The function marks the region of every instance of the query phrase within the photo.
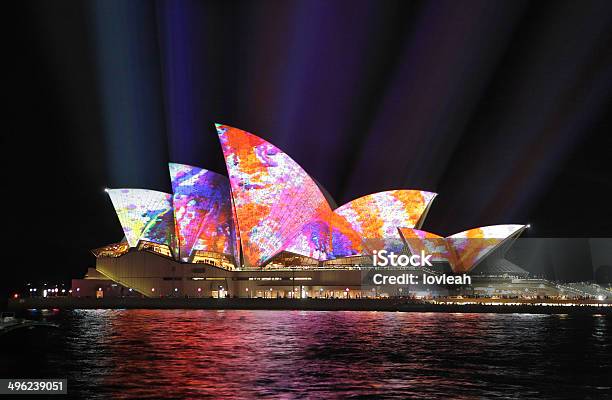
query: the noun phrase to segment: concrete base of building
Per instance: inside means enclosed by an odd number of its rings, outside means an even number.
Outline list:
[[[222,298],[303,299],[309,298],[316,299],[352,299],[406,295],[409,289],[413,295],[418,291],[426,292],[429,287],[413,287],[402,292],[399,286],[375,287],[364,285],[364,278],[368,271],[360,268],[316,269],[309,268],[242,270],[229,270],[205,264],[181,263],[174,260],[144,251],[131,251],[119,257],[98,257],[96,264],[97,271],[114,282],[147,298]],[[76,292],[82,297],[100,297],[99,293],[89,293],[78,286],[80,281],[73,281],[73,296]],[[448,290],[441,287],[436,289],[435,295],[447,294]],[[102,297],[108,297],[112,294],[103,293]]]
[[[393,298],[428,299],[439,297],[457,297],[501,299],[554,299],[558,300],[587,298],[598,299],[612,298],[607,291],[602,295],[591,296],[576,289],[542,279],[502,275],[498,276],[479,274],[471,275],[469,284],[425,284],[424,269],[395,271],[403,275],[415,275],[422,277],[421,283],[401,285],[388,282],[379,285],[380,280],[373,279],[375,274],[395,275],[391,270],[364,268],[348,265],[344,268],[331,269],[299,268],[244,270],[229,270],[206,264],[180,263],[172,259],[144,251],[130,251],[119,257],[98,257],[95,270],[90,270],[85,279],[72,281],[72,296],[84,298],[105,298],[142,297],[152,299],[163,299],[168,305],[161,308],[181,308],[183,304],[203,304],[194,308],[206,308],[208,303],[184,303],[181,299],[231,299],[286,300],[351,300]],[[445,273],[430,271],[428,278]],[[216,308],[216,303],[211,303],[211,308]],[[275,302],[274,306],[285,303]],[[334,303],[324,303],[326,307]]]

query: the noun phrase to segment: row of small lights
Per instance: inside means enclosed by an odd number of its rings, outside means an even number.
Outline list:
[[[562,306],[587,306],[608,307],[612,307],[612,304],[575,303],[549,303],[543,302],[533,303],[511,302],[506,303],[504,302],[488,302],[482,303],[473,301],[467,302],[436,301],[433,301],[434,304],[453,305],[457,305],[461,306],[466,305],[474,305],[478,304],[500,306],[520,306],[525,305],[529,306],[533,305],[538,306],[555,306],[553,307]],[[602,301],[604,300],[603,296],[598,296],[597,300]]]
[[[57,288],[53,288],[51,289],[44,289],[48,292],[46,293],[58,293],[60,290]],[[31,293],[36,292],[37,292],[37,288],[30,288],[29,290]],[[61,289],[61,293],[66,293],[66,289]],[[72,293],[72,289],[69,289],[68,292],[71,293]]]
[[[48,289],[48,293],[58,293],[59,289],[57,288],[53,288],[55,289]],[[32,294],[32,292],[37,292],[37,289],[30,288],[29,290]],[[16,293],[15,292],[14,297],[14,298],[18,298],[20,296]],[[97,291],[103,291],[103,287],[99,287]],[[61,293],[66,293],[66,289],[61,289]],[[75,288],[76,292],[80,292],[80,288]],[[68,293],[72,293],[73,291],[74,290],[70,289],[69,288]],[[151,292],[155,292],[155,288],[151,288]],[[201,292],[202,288],[197,288],[198,292]],[[178,288],[175,288],[174,291],[178,293]],[[127,289],[131,292],[134,290],[131,288]],[[220,289],[223,290],[223,288]]]
[[[59,293],[60,289],[56,288],[53,288],[49,289],[44,289],[43,292],[45,296],[48,293]],[[38,288],[29,288],[29,292],[32,294],[38,292]],[[14,293],[12,297],[16,299],[20,297],[18,293]],[[66,293],[66,289],[61,289],[61,294],[62,293]],[[72,289],[68,289],[68,293],[72,293]],[[77,291],[79,290],[77,287]]]
[[[150,289],[154,293],[156,289],[154,287]],[[179,289],[178,288],[174,288],[174,292],[178,292]],[[203,290],[201,288],[197,288],[197,291],[200,292]],[[100,291],[104,290],[102,288],[98,288],[99,292]],[[225,289],[222,287],[220,287],[220,290],[222,291]],[[245,291],[248,292],[250,288],[246,288]],[[348,292],[349,292],[349,288],[346,288],[345,291]],[[320,288],[320,291],[323,292],[324,288]],[[268,290],[273,291],[273,287]],[[130,293],[132,289],[133,288],[129,288]],[[77,288],[76,290],[78,291],[81,289]],[[296,287],[295,291],[299,290]],[[72,290],[69,291],[72,292]],[[64,291],[63,289],[62,292]]]
[[[178,288],[174,288],[174,292],[178,292]],[[155,288],[151,288],[151,291],[154,292],[155,292]],[[203,289],[199,288],[197,290],[198,292],[202,292],[200,291]],[[220,289],[223,290],[223,288]],[[130,291],[132,290],[131,288]]]

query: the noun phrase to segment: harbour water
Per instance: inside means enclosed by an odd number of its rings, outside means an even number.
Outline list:
[[[261,396],[271,398],[436,398],[612,398],[612,317],[596,315],[472,314],[338,311],[142,310],[58,310],[42,315],[41,311],[31,312],[30,317],[55,322],[60,328],[43,328],[0,336],[0,378],[67,378],[69,396],[76,398],[252,398]]]

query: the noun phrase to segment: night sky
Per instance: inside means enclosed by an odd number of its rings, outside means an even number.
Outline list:
[[[28,279],[70,278],[81,274],[96,261],[88,250],[122,239],[122,231],[103,188],[134,187],[170,191],[167,161],[187,163],[226,174],[213,122],[228,124],[255,133],[284,150],[329,191],[338,204],[377,191],[404,188],[439,192],[423,228],[444,236],[477,226],[502,223],[532,223],[528,237],[611,237],[612,229],[612,2],[434,1],[260,1],[256,2],[134,1],[101,1],[19,2],[6,13],[4,58],[10,70],[5,76],[8,123],[2,132],[5,226],[3,269],[8,272],[7,286]]]

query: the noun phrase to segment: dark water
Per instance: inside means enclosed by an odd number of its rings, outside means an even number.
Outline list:
[[[58,330],[35,330],[17,335],[0,336],[2,347],[0,377],[48,377],[67,378],[69,394],[79,398],[192,398],[209,397],[248,398],[261,397],[284,398],[408,397],[413,398],[612,398],[612,318],[600,316],[524,315],[356,312],[139,310],[84,310],[59,313],[48,318],[62,324]]]

